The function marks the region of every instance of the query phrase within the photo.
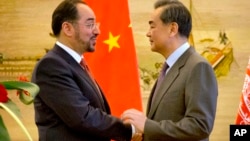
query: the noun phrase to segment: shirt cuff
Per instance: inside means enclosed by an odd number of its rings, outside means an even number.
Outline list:
[[[133,124],[131,124],[132,130],[132,138],[134,136],[136,132],[135,128]]]

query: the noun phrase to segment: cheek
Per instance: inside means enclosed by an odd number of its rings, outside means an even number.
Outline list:
[[[92,33],[92,31],[90,30],[83,30],[79,31],[80,33],[81,40],[82,39],[89,39],[91,37]]]
[[[152,32],[151,37],[153,41],[157,44],[161,42],[162,38],[162,36],[158,33],[160,32]]]
[[[157,39],[161,38],[162,34],[163,34],[161,30],[160,32],[159,29],[156,29],[151,31],[151,36],[153,40],[159,40]]]
[[[165,44],[166,46],[167,38],[164,36],[159,36],[159,34],[155,36],[157,37],[154,39],[154,48],[157,50],[162,50],[163,47],[164,49]]]
[[[82,40],[84,42],[89,42],[90,38],[91,38],[91,34],[89,33],[84,33],[80,34],[80,40]]]

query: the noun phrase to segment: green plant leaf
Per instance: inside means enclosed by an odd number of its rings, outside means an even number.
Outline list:
[[[29,141],[33,141],[32,140],[31,136],[26,128],[23,124],[22,122],[10,108],[9,110],[9,106],[8,108],[5,103],[1,103],[0,101],[0,107],[2,107],[6,112],[10,114],[10,115],[18,124],[27,136],[29,139]]]
[[[10,137],[6,127],[2,119],[1,115],[0,114],[0,140],[3,141],[10,141]]]
[[[30,82],[20,81],[3,81],[5,82],[0,82],[0,84],[4,85],[5,89],[10,90],[17,90],[17,93],[21,102],[27,105],[32,103],[35,97],[39,91],[39,87],[35,84]],[[19,118],[21,114],[19,108],[9,99],[8,101],[4,103],[0,102],[0,108],[2,108],[8,113],[9,113],[22,129],[29,139],[29,141],[33,141],[32,140],[31,136],[28,131],[23,124]],[[1,117],[0,115],[0,141],[10,141],[10,137]]]
[[[16,116],[21,117],[21,113],[20,110],[16,104],[10,99],[9,98],[8,102],[2,103],[4,105],[13,112]]]
[[[27,105],[32,103],[34,99],[34,98],[37,94],[39,91],[39,87],[35,84],[30,82],[18,81],[3,81],[5,82],[0,82],[1,84],[5,86],[6,89],[10,90],[17,89],[19,92],[19,97],[20,101]]]

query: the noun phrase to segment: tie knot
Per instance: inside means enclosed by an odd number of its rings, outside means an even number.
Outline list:
[[[166,71],[169,67],[167,63],[165,62],[164,61],[163,66],[161,72],[163,73],[167,72]]]
[[[80,65],[84,68],[88,70],[88,67],[84,59],[83,58],[80,62]]]

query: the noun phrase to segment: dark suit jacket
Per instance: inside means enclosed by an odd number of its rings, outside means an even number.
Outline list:
[[[35,116],[35,121],[38,128],[39,136],[39,141],[107,141],[111,139],[122,140],[130,140],[132,132],[131,125],[124,125],[120,119],[110,116],[110,109],[104,95],[102,93],[102,98],[98,93],[98,91],[85,70],[66,52],[61,48],[55,45],[53,49],[50,51],[39,61],[34,70],[32,78],[32,82],[36,83],[40,87],[40,91],[34,100]]]
[[[208,141],[209,136],[213,128],[216,110],[218,93],[217,82],[213,69],[210,65],[203,57],[196,53],[193,47],[190,47],[176,62],[168,72],[165,77],[158,91],[154,101],[151,101],[155,86],[152,91],[148,103],[147,111],[147,115],[149,119],[146,122],[144,130],[144,141],[151,141],[155,140],[160,141]]]

